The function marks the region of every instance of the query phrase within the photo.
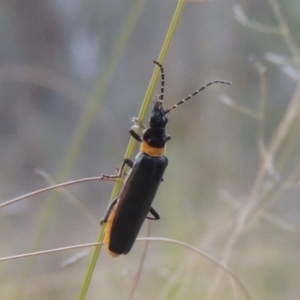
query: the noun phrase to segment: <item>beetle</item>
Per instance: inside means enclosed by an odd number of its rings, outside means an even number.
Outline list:
[[[109,254],[116,257],[122,254],[127,254],[131,249],[145,219],[158,220],[161,218],[151,205],[160,184],[163,179],[163,175],[168,164],[168,159],[165,155],[166,147],[166,143],[172,138],[167,134],[166,127],[168,120],[166,116],[169,112],[193,97],[208,86],[216,83],[231,84],[231,82],[220,80],[210,82],[199,89],[167,110],[163,109],[164,83],[165,83],[163,66],[158,61],[153,62],[160,68],[161,76],[161,93],[154,96],[153,106],[150,117],[149,128],[144,128],[142,138],[135,130],[139,125],[137,120],[133,118],[135,124],[130,128],[129,132],[133,138],[140,142],[140,150],[133,163],[130,159],[124,159],[122,166],[120,167],[117,175],[102,175],[102,179],[113,180],[123,177],[125,166],[129,166],[130,170],[126,177],[125,184],[119,197],[112,202],[108,207],[105,214],[100,223],[102,224],[106,223],[104,243],[108,248]],[[152,216],[148,217],[149,212]]]

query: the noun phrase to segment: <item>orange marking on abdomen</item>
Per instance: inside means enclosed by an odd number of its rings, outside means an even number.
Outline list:
[[[116,212],[117,203],[113,208],[110,214],[106,224],[105,231],[105,235],[103,241],[104,243],[107,247],[108,253],[113,257],[117,257],[120,255],[109,250],[110,236],[112,224],[115,216],[115,210]]]

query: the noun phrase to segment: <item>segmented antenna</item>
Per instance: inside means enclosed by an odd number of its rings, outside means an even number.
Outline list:
[[[193,97],[206,88],[213,84],[219,83],[224,84],[232,84],[231,82],[227,81],[220,80],[216,80],[208,83],[199,89],[195,91],[195,92],[184,99],[183,99],[176,104],[171,107],[171,108],[164,111],[165,114],[169,113],[171,110],[175,109],[180,105],[187,101]]]
[[[161,94],[159,96],[160,99],[163,100],[164,94],[164,92],[165,78],[163,66],[158,62],[156,61],[152,61],[160,68],[161,74]]]

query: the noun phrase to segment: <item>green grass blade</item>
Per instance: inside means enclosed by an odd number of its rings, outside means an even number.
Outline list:
[[[175,33],[183,8],[185,0],[180,0],[178,3],[169,28],[163,45],[161,51],[159,55],[158,61],[162,63],[165,59],[168,50]],[[138,115],[138,118],[142,123],[145,118],[147,112],[151,101],[155,86],[157,80],[159,75],[159,69],[155,68],[145,95],[140,111]],[[90,283],[101,249],[101,246],[95,248],[90,261],[88,269],[78,299],[80,300],[84,300],[86,296]],[[128,145],[125,155],[125,158],[132,157],[135,147],[135,139],[131,138]],[[115,185],[111,196],[111,200],[115,198],[119,193],[121,189],[122,185],[122,181],[120,179]],[[105,226],[103,226],[98,236],[98,242],[103,242],[104,232]]]

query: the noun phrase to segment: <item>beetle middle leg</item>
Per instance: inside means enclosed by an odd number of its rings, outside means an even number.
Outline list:
[[[127,167],[132,168],[134,163],[133,162],[132,160],[128,159],[124,159],[122,164],[121,167],[117,168],[118,172],[116,175],[107,175],[103,174],[101,179],[104,180],[110,180],[115,181],[122,177],[124,172],[125,166],[129,166]]]

